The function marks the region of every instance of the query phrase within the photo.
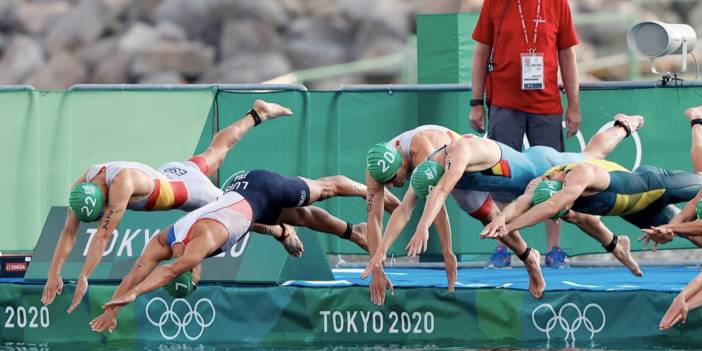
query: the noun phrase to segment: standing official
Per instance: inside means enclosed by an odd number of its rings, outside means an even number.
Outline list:
[[[486,102],[489,110],[488,137],[520,151],[525,133],[530,146],[539,145],[549,146],[559,151],[564,151],[562,128],[563,109],[558,83],[558,68],[560,67],[564,90],[568,101],[565,120],[569,138],[576,133],[580,125],[579,85],[574,46],[579,43],[567,0],[485,0],[472,38],[477,42],[474,54],[472,72],[472,93],[470,121],[474,130],[485,133],[486,117],[484,106]],[[559,247],[560,226],[550,220],[547,224],[548,242],[547,267],[561,267],[567,265],[567,255]],[[511,258],[505,247],[499,247],[490,259],[489,265],[497,267],[510,266]]]

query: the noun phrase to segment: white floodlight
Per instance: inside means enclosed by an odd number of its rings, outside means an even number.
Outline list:
[[[658,74],[655,65],[656,58],[671,55],[682,55],[681,73],[687,71],[687,55],[694,50],[697,39],[696,31],[691,26],[684,24],[670,24],[657,21],[644,21],[633,26],[628,33],[627,40],[629,48],[638,55],[648,57],[651,63],[651,72]]]

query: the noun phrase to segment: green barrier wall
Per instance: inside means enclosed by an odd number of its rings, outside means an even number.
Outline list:
[[[3,249],[25,249],[32,248],[41,229],[40,224],[41,211],[39,205],[42,192],[39,185],[39,134],[41,130],[37,122],[36,111],[33,102],[34,95],[29,89],[16,91],[7,91],[0,93],[0,120],[3,125],[0,129],[0,159],[3,165],[0,175],[0,182],[3,188],[3,201],[0,201],[0,210],[3,228]]]
[[[52,205],[65,205],[70,185],[85,172],[90,165],[105,161],[126,160],[142,162],[156,167],[171,160],[184,160],[190,157],[196,149],[208,145],[212,134],[214,88],[173,91],[39,91],[28,88],[20,91],[0,91],[0,113],[3,125],[0,132],[1,162],[5,166],[1,176],[4,198],[0,205],[0,219],[4,227],[1,250],[32,250],[38,238],[42,225]]]
[[[416,16],[417,36],[417,60],[418,82],[422,84],[451,83],[470,83],[473,53],[476,44],[471,37],[473,29],[477,23],[479,17],[479,13],[449,13],[445,14],[424,14]]]
[[[287,174],[316,178],[329,175],[342,174],[362,182],[368,146],[421,124],[442,124],[462,133],[471,132],[467,121],[469,92],[466,86],[419,86],[385,86],[343,87],[338,91],[308,92],[300,88],[277,91],[238,87],[172,87],[166,90],[147,90],[128,85],[118,90],[98,90],[100,86],[68,91],[38,91],[31,89],[0,90],[1,146],[5,150],[0,157],[7,170],[0,175],[5,199],[0,205],[0,219],[4,225],[2,250],[32,250],[50,207],[65,205],[68,187],[90,164],[112,160],[135,160],[156,166],[170,160],[181,160],[206,147],[215,129],[221,129],[246,113],[255,99],[265,99],[293,107],[294,117],[271,121],[256,128],[239,143],[223,164],[219,176],[220,183],[238,169],[267,168]],[[702,103],[702,86],[658,87],[653,83],[641,82],[586,86],[581,93],[583,118],[582,133],[586,141],[616,112],[644,114],[647,123],[639,134],[642,142],[641,162],[666,168],[690,170],[690,127],[681,115],[686,107]],[[454,235],[454,247],[457,253],[490,253],[494,248],[494,241],[476,239],[481,226],[448,200]],[[360,222],[366,219],[363,199],[344,198],[327,201],[319,204],[347,221]],[[600,245],[571,226],[565,225],[562,237],[562,247],[572,255],[602,251]],[[628,167],[633,166],[636,152],[632,139],[626,139],[610,158]],[[322,244],[329,253],[361,253],[359,248],[330,236],[323,236]],[[636,236],[639,230],[617,218],[606,218],[606,222],[617,233]],[[541,225],[524,233],[531,245],[538,249],[545,249],[545,236]],[[400,254],[419,213],[417,209],[413,221],[390,253]],[[580,146],[575,138],[567,141],[567,151],[580,151]],[[667,248],[691,247],[685,240],[677,240]],[[439,253],[437,240],[432,240],[429,254]],[[399,197],[405,188],[392,190]]]
[[[354,347],[391,346],[493,348],[555,348],[574,347],[586,349],[679,348],[689,348],[702,342],[698,331],[702,322],[700,309],[689,312],[687,323],[681,324],[666,332],[659,331],[657,325],[675,293],[631,291],[625,292],[559,291],[546,293],[541,300],[533,300],[526,291],[503,289],[460,289],[450,294],[442,289],[428,288],[396,288],[394,298],[381,307],[370,304],[367,287],[332,288],[254,287],[201,286],[186,299],[175,300],[160,290],[141,296],[133,303],[121,309],[114,333],[93,333],[87,324],[102,312],[100,306],[111,298],[114,286],[91,285],[86,298],[71,315],[65,313],[73,293],[73,286],[66,285],[63,293],[48,307],[40,303],[42,289],[41,285],[19,285],[5,284],[0,287],[0,341],[21,342],[60,347],[62,343],[93,349],[98,345],[112,347],[140,346],[149,349],[195,343],[206,346],[225,345],[229,347],[283,347],[290,348],[332,345]]]

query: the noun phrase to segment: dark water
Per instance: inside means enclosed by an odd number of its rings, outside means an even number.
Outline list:
[[[487,345],[456,345],[448,344],[444,345],[412,344],[402,345],[396,344],[374,345],[352,344],[341,344],[268,345],[250,345],[233,343],[211,344],[187,343],[139,342],[86,343],[50,343],[40,344],[18,343],[8,343],[0,344],[0,350],[17,351],[75,351],[90,350],[109,351],[132,350],[155,351],[209,351],[242,350],[329,350],[337,351],[356,350],[382,350],[387,349],[410,350],[449,350],[453,351],[502,350],[542,350],[557,349],[580,350],[701,350],[702,346],[698,343],[680,344],[681,343],[672,344],[658,337],[654,340],[639,339],[633,340],[620,340],[603,343],[579,342],[574,345],[568,344],[561,340],[553,341],[547,344],[526,344],[516,347],[519,342],[497,342]]]

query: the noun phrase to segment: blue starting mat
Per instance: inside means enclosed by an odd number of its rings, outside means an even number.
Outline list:
[[[584,290],[589,291],[641,291],[678,292],[683,288],[700,272],[699,268],[692,266],[657,266],[653,267],[642,267],[644,277],[636,277],[623,267],[586,267],[555,269],[541,268],[547,285],[546,291]],[[528,276],[525,268],[501,269],[463,268],[458,270],[458,277],[455,289],[504,288],[522,290],[528,290]],[[386,268],[385,273],[395,287],[409,288],[420,287],[428,287],[447,288],[446,271],[436,268]],[[290,281],[283,284],[287,286],[310,287],[335,287],[366,286],[370,285],[370,279],[362,280],[359,274],[364,270],[359,268],[333,269],[335,281]]]

